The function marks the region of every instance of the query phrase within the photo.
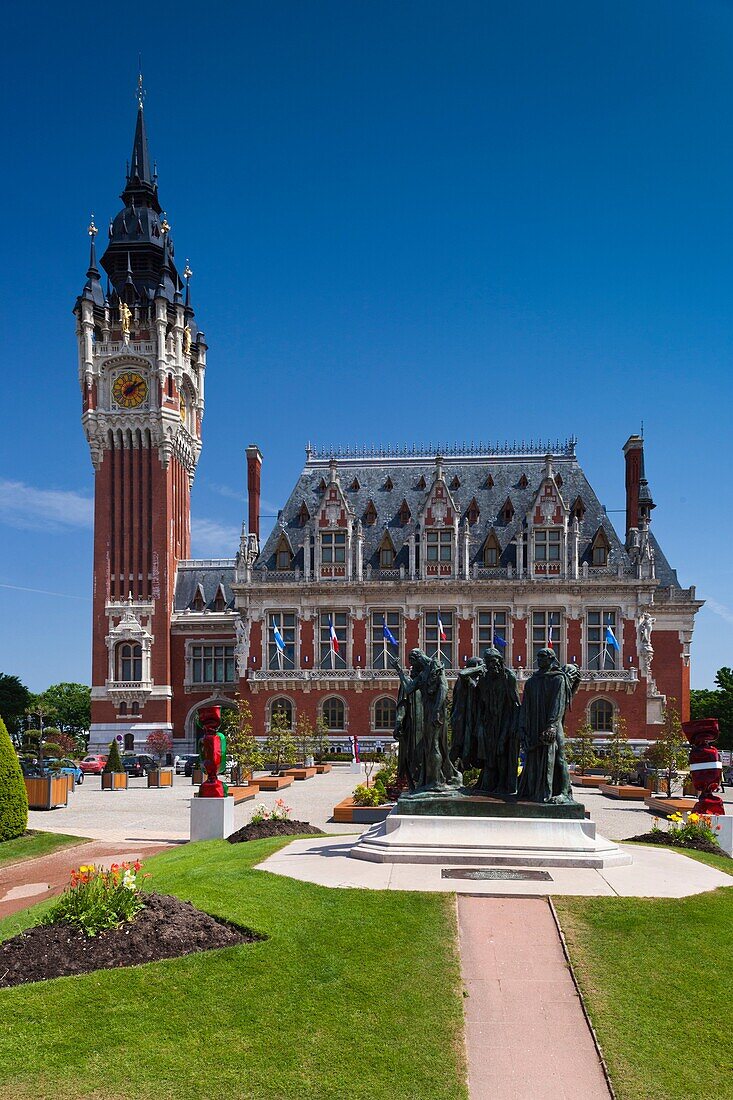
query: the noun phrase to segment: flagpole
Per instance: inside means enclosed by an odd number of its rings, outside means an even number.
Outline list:
[[[437,654],[439,662],[442,666],[441,644],[442,616],[441,618],[440,610],[438,609],[437,637]]]

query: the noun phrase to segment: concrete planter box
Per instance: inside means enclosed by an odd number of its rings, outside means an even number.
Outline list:
[[[28,799],[29,809],[52,809],[66,806],[68,801],[68,785],[66,776],[42,776],[40,777],[24,777]]]
[[[267,791],[278,791],[293,784],[293,775],[266,775],[257,778],[256,782],[260,790]]]
[[[191,801],[190,826],[190,841],[217,839],[223,840],[234,831],[234,807],[235,801],[234,797],[212,798],[193,797]]]
[[[355,806],[352,796],[335,805],[333,812],[333,822],[340,823],[371,824],[383,821],[394,807],[393,803],[384,804],[379,806]]]
[[[291,776],[296,780],[303,781],[315,777],[317,770],[315,766],[307,767],[298,767],[287,769],[285,774]]]
[[[612,798],[624,800],[644,800],[647,795],[646,788],[633,785],[629,785],[605,783],[599,787],[600,792],[605,795]]]
[[[659,816],[668,817],[675,813],[683,813],[692,811],[696,803],[696,799],[674,798],[676,797],[668,798],[661,796],[647,796],[644,800],[646,806],[654,814]]]
[[[164,767],[152,770],[148,774],[148,788],[155,787],[173,787],[173,776],[174,772],[173,768]]]
[[[126,772],[103,772],[101,775],[101,790],[125,790],[128,786],[128,777]]]
[[[329,773],[332,769],[332,764],[316,764],[316,774],[324,774]]]

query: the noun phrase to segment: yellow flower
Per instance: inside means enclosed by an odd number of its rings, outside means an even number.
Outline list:
[[[691,822],[695,823],[699,821],[701,816],[695,813],[690,813],[688,819]]]
[[[675,814],[670,815],[669,820],[674,822],[678,822],[682,821],[682,818],[680,814],[676,812]]]

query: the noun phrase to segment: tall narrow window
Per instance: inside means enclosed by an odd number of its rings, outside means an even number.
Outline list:
[[[438,655],[444,666],[450,669],[454,664],[454,645],[453,638],[454,628],[453,611],[438,610],[425,612],[425,651],[429,656]]]
[[[282,716],[283,722],[287,729],[293,730],[293,707],[292,703],[289,699],[282,697],[278,697],[272,700],[270,708],[270,722],[275,714]]]
[[[346,557],[346,533],[342,531],[324,532],[321,536],[322,564],[340,564],[345,563]]]
[[[557,660],[562,664],[564,659],[564,641],[562,637],[562,613],[558,611],[533,611],[532,616],[532,666],[536,667],[537,654],[541,649],[548,648],[550,640]]]
[[[593,541],[591,551],[591,565],[595,567],[605,567],[608,563],[608,559],[610,547],[609,541],[603,528],[600,528],[596,534]]]
[[[295,613],[289,612],[268,612],[266,616],[267,632],[267,667],[272,670],[294,669],[295,665],[295,651],[297,620]],[[281,649],[276,640],[276,631],[284,644],[284,650]]]
[[[483,556],[483,563],[485,567],[492,568],[498,567],[500,563],[501,549],[499,541],[495,533],[492,530],[487,537],[484,545]]]
[[[589,714],[590,724],[594,732],[609,734],[613,732],[613,723],[614,709],[612,703],[608,700],[600,699],[595,701],[591,704]]]
[[[428,563],[450,563],[452,560],[452,554],[453,532],[449,529],[441,529],[437,530],[429,530],[426,534],[426,559]]]
[[[319,666],[324,669],[343,669],[347,667],[347,640],[348,616],[346,612],[333,612],[329,614],[325,612],[320,614],[320,641]],[[331,626],[336,637],[332,637]]]
[[[342,731],[346,729],[345,718],[345,708],[343,700],[337,697],[331,697],[324,700],[322,707],[322,715],[326,726],[329,731]]]
[[[619,643],[616,626],[617,618],[615,610],[588,610],[587,615],[587,667],[592,671],[615,670],[618,666],[618,652],[607,632]]]
[[[206,684],[235,683],[234,646],[221,644],[198,644],[191,647],[191,660],[192,680],[194,684]]]
[[[393,732],[396,718],[396,704],[394,700],[388,697],[382,697],[377,700],[374,706],[374,725],[373,727],[376,732]]]
[[[142,680],[142,649],[140,644],[132,643],[123,643],[118,649],[118,680],[129,682],[138,682]]]
[[[401,615],[399,611],[373,610],[371,614],[371,663],[373,668],[382,669],[387,669],[391,667],[387,659],[390,654],[399,658],[401,651]],[[395,639],[396,645],[388,640],[388,633]],[[385,622],[387,631],[385,632]]]
[[[292,565],[292,553],[291,546],[287,537],[283,531],[278,542],[276,550],[276,571],[287,571],[291,569]]]
[[[394,567],[395,557],[395,549],[391,538],[389,532],[385,531],[385,533],[380,544],[379,551],[379,565],[381,569],[390,569]]]
[[[509,652],[508,621],[508,612],[504,610],[480,610],[477,615],[478,625],[478,637],[479,653],[486,648],[492,646],[500,651],[508,664]]]

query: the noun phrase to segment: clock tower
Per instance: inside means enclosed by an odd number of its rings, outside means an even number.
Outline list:
[[[201,445],[207,343],[196,323],[190,295],[191,272],[187,261],[179,275],[170,226],[159,200],[156,168],[150,160],[140,77],[135,135],[119,211],[109,224],[109,241],[100,262],[107,276],[105,290],[96,257],[94,217],[89,227],[90,257],[86,283],[75,305],[83,425],[95,473],[91,748],[105,749],[114,736],[122,735],[124,747],[140,749],[152,730],[171,732],[172,682],[170,628],[177,564],[190,556],[190,492]]]

